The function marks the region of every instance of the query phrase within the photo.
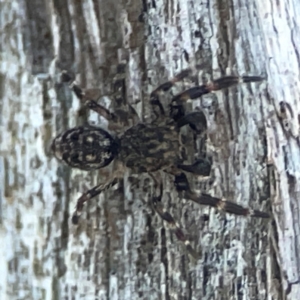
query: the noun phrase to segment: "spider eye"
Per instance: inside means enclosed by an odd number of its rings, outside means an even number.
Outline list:
[[[73,163],[80,164],[82,162],[82,158],[81,160],[80,157],[79,153],[75,153],[71,155],[71,160]]]
[[[71,166],[75,165],[74,166],[82,163],[82,159],[81,161],[79,153],[71,153],[71,154],[68,152],[64,152],[62,156],[62,160],[64,161],[68,164],[73,165]]]
[[[70,137],[71,140],[74,141],[78,141],[79,139],[79,134],[76,132],[74,132]]]

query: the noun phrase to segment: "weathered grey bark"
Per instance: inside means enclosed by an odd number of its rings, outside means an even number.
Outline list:
[[[1,0],[0,35],[1,155],[0,159],[1,193],[0,299],[284,299],[300,299],[299,193],[300,189],[299,116],[300,111],[299,98],[300,6],[297,0],[217,0],[205,2],[201,0],[137,1],[86,0],[82,1]],[[207,192],[262,210],[270,210],[274,219],[269,222],[225,215],[178,198],[167,178],[164,203],[190,235],[193,245],[203,251],[203,258],[197,262],[191,261],[175,238],[146,203],[149,189],[145,187],[147,180],[128,174],[122,187],[99,197],[86,207],[86,217],[78,228],[71,225],[69,217],[80,193],[100,180],[97,172],[87,173],[71,170],[54,160],[49,150],[50,141],[58,132],[87,120],[86,115],[78,114],[80,104],[63,85],[58,84],[57,76],[62,69],[74,70],[78,75],[82,84],[100,88],[108,95],[117,64],[126,61],[127,100],[145,117],[149,110],[147,94],[157,85],[189,65],[201,64],[200,80],[214,78],[224,74],[267,74],[266,83],[241,86],[194,102],[191,107],[201,106],[208,114],[211,131],[209,135],[210,149],[213,159],[212,185],[206,185]],[[280,101],[286,101],[292,109],[288,111],[289,127],[283,127],[278,114]],[[104,122],[93,114],[87,114],[90,121]],[[110,97],[101,100],[113,108]]]

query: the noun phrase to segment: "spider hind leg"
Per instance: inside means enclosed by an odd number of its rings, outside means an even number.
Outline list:
[[[231,87],[236,85],[240,83],[261,82],[265,79],[265,77],[259,76],[241,76],[243,77],[235,76],[226,76],[219,78],[209,83],[198,86],[193,87],[182,92],[178,94],[172,99],[172,103],[177,103],[177,106],[178,105],[183,102],[189,100],[193,100],[199,98],[204,95],[216,91]]]
[[[183,173],[181,173],[177,175],[176,174],[174,183],[176,188],[178,192],[182,193],[184,197],[197,203],[201,205],[205,205],[217,208],[217,209],[222,210],[228,213],[231,213],[236,215],[247,216],[263,218],[269,218],[270,216],[268,213],[257,210],[253,210],[242,206],[236,203],[223,199],[215,197],[209,195],[204,193],[198,194],[192,191],[191,191],[186,175]]]
[[[184,171],[195,174],[196,175],[205,176],[209,176],[211,171],[211,165],[212,165],[210,160],[205,158],[201,158],[197,160],[192,164],[188,165],[182,164],[177,165],[178,168]]]
[[[151,201],[154,211],[160,216],[163,221],[167,222],[168,226],[172,232],[176,235],[177,239],[182,242],[185,246],[185,247],[188,252],[193,258],[197,260],[201,258],[201,252],[197,252],[191,245],[190,241],[184,233],[180,226],[175,220],[171,214],[166,210],[164,208],[162,202],[163,190],[163,186],[162,179],[160,175],[154,176],[154,174],[150,174],[150,175],[153,179],[155,184],[155,189],[159,191],[154,195],[151,197]]]
[[[185,114],[183,105],[179,106],[175,106],[171,105],[171,110],[170,115],[173,120],[175,120],[178,129],[186,125],[189,125],[192,130],[197,134],[205,134],[207,129],[207,122],[205,114],[201,111],[197,111],[186,114]]]
[[[96,88],[83,88],[77,83],[75,79],[75,75],[64,70],[61,74],[61,82],[69,85],[69,87],[74,93],[79,100],[88,108],[94,111],[106,119],[109,123],[109,129],[116,130],[122,129],[129,124],[133,123],[134,124],[138,122],[139,118],[137,113],[131,105],[127,104],[126,108],[128,108],[129,112],[123,107],[119,107],[115,112],[112,112],[108,109],[102,105],[98,104],[97,101],[102,95],[100,89]],[[109,95],[115,98],[115,102],[120,100],[117,95],[121,93],[121,100],[124,98],[125,90],[125,84],[122,85],[122,79],[116,80],[113,93]]]
[[[95,197],[101,193],[107,190],[118,182],[118,178],[113,178],[112,180],[108,180],[107,182],[102,184],[102,183],[92,188],[85,193],[79,198],[78,199],[76,205],[75,210],[72,217],[72,222],[74,225],[78,225],[81,214],[85,203],[91,199]]]
[[[165,112],[162,103],[160,102],[159,95],[160,93],[169,91],[176,83],[188,77],[193,73],[191,69],[185,69],[179,73],[173,77],[173,78],[168,81],[165,82],[160,85],[154,90],[151,92],[150,97],[150,104],[158,107],[161,115],[165,115]],[[177,112],[179,113],[178,118],[184,115],[184,112]]]
[[[162,219],[168,223],[170,229],[176,236],[178,240],[182,242],[185,246],[188,252],[193,258],[197,260],[201,258],[201,253],[197,252],[191,245],[190,241],[189,240],[186,236],[183,231],[170,213],[164,209],[160,200],[158,197],[153,197],[152,200],[152,204],[155,211]]]

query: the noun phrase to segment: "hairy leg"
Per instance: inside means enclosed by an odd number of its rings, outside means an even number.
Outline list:
[[[150,97],[150,104],[158,107],[161,115],[165,115],[165,112],[163,106],[160,101],[159,98],[159,94],[163,92],[166,92],[172,88],[175,84],[176,83],[183,80],[183,79],[188,77],[192,74],[192,70],[190,69],[185,69],[173,77],[173,78],[166,82],[158,86],[155,90],[151,92]],[[177,109],[182,109],[180,108],[179,108]],[[182,115],[182,113],[179,114]]]
[[[174,113],[173,115],[173,119],[175,119],[178,128],[180,128],[186,125],[188,125],[198,134],[202,134],[206,132],[207,128],[207,121],[205,115],[202,111],[197,111],[186,114],[180,117],[175,117]]]
[[[177,222],[176,222],[171,214],[163,208],[163,206],[159,199],[153,196],[152,201],[153,207],[155,211],[162,219],[168,223],[170,229],[176,236],[178,240],[182,242],[185,246],[189,254],[195,259],[200,259],[201,257],[201,253],[199,253],[191,246],[190,242]]]
[[[177,167],[178,168],[184,171],[192,173],[196,175],[205,176],[209,176],[211,171],[211,162],[210,160],[205,158],[203,158],[196,160],[193,164],[189,165],[182,164],[178,164]]]
[[[90,109],[94,111],[109,121],[109,129],[115,130],[122,129],[126,126],[135,124],[139,119],[137,114],[133,107],[130,104],[128,111],[124,110],[120,108],[114,113],[108,109],[101,105],[96,102],[102,96],[100,89],[95,88],[85,89],[81,87],[75,80],[74,76],[73,76],[66,71],[63,71],[61,77],[62,82],[69,84],[70,88],[81,102]],[[127,123],[132,119],[132,124]],[[114,96],[114,94],[111,95]]]
[[[153,179],[154,179],[156,190],[157,191],[156,195],[151,198],[152,205],[156,213],[166,222],[167,222],[168,226],[172,232],[176,235],[177,239],[182,242],[185,246],[188,252],[193,258],[198,260],[201,256],[201,253],[199,253],[192,247],[190,242],[179,225],[168,211],[164,209],[162,202],[163,190],[163,186],[161,177],[156,175],[150,174]]]
[[[206,128],[206,120],[205,115],[201,112],[197,112],[185,115],[185,110],[183,105],[185,101],[199,98],[204,95],[210,93],[214,91],[221,90],[241,83],[258,82],[263,81],[265,78],[261,76],[225,76],[212,81],[212,82],[198,86],[193,87],[182,92],[174,96],[170,104],[170,110],[169,114],[171,118],[177,122],[179,127],[189,124],[195,131],[196,127],[195,124],[201,123],[201,132],[202,128]],[[164,109],[159,99],[159,93],[165,92],[169,90],[178,82],[184,79],[193,75],[193,70],[189,68],[184,70],[176,75],[175,77],[157,87],[150,95],[150,104],[159,108],[160,115],[165,115]]]
[[[182,193],[183,197],[191,200],[201,205],[206,205],[217,208],[217,209],[222,210],[228,213],[231,213],[237,215],[247,216],[263,218],[269,218],[270,216],[268,213],[257,210],[253,210],[249,208],[246,208],[240,205],[225,199],[217,198],[204,193],[199,194],[191,191],[186,175],[184,173],[180,173],[177,175],[175,175],[175,179],[174,183],[178,192]]]
[[[114,119],[114,115],[107,109],[96,102],[100,97],[101,93],[100,89],[84,89],[80,87],[73,76],[66,71],[62,71],[61,78],[62,82],[69,84],[70,89],[72,90],[79,100],[83,102],[87,107],[93,110],[105,118],[110,121]]]
[[[107,190],[114,185],[119,181],[116,177],[112,179],[107,181],[96,186],[89,190],[80,197],[77,201],[76,207],[72,217],[72,222],[75,226],[79,223],[79,219],[83,209],[84,204],[91,199],[97,196],[102,192],[106,190]]]
[[[241,83],[260,82],[264,80],[266,78],[259,76],[241,76],[243,77],[235,76],[226,76],[217,79],[207,84],[202,85],[193,87],[182,92],[175,96],[172,100],[172,102],[174,102],[178,104],[184,101],[191,99],[191,100],[199,98],[204,95],[210,93],[214,91],[220,90],[234,86]]]
[[[165,92],[171,89],[174,84],[178,82],[183,80],[183,79],[188,77],[192,74],[192,70],[190,69],[186,69],[177,74],[171,79],[169,81],[165,82],[157,87],[150,95],[150,101],[155,101],[158,97],[160,92]]]

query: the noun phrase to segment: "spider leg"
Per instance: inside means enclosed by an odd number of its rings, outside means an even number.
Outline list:
[[[138,115],[132,106],[128,104],[129,108],[128,112],[119,108],[114,114],[108,109],[101,105],[96,102],[102,96],[100,89],[95,88],[85,89],[81,88],[75,80],[73,76],[66,71],[63,71],[61,75],[61,82],[68,83],[70,88],[81,102],[90,109],[94,111],[109,121],[110,124],[109,129],[115,129],[117,130],[121,128],[123,129],[125,124],[131,119],[133,119],[133,123],[137,123]]]
[[[207,128],[207,121],[205,115],[202,111],[197,111],[189,113],[185,115],[184,116],[184,112],[182,109],[180,112],[177,110],[177,114],[174,114],[174,108],[175,106],[171,106],[171,114],[176,123],[178,128],[180,128],[186,125],[188,125],[198,134],[202,134],[206,132]],[[177,105],[175,109],[178,109]],[[182,108],[183,109],[183,105]]]
[[[92,198],[98,195],[102,192],[108,189],[112,186],[116,184],[118,181],[118,179],[114,177],[114,178],[98,185],[89,190],[80,197],[77,201],[76,207],[72,217],[72,222],[75,226],[79,223],[79,219],[83,209],[84,204]]]
[[[178,119],[177,124],[178,128],[180,128],[188,124],[191,125],[199,124],[200,123],[203,130],[206,130],[207,128],[207,123],[205,115],[202,111],[195,111],[185,115]]]
[[[206,94],[219,90],[231,87],[240,83],[259,82],[264,80],[266,78],[259,76],[241,76],[243,77],[235,76],[227,76],[216,79],[207,84],[202,85],[193,87],[184,91],[183,92],[178,94],[172,99],[172,103],[174,102],[178,104],[184,101],[196,99]]]
[[[180,128],[188,124],[189,124],[192,129],[199,134],[204,134],[206,131],[207,127],[207,123],[206,118],[203,112],[201,111],[195,111],[197,112],[192,112],[185,115],[180,118],[177,122],[177,127]],[[178,168],[184,171],[185,171],[198,175],[205,176],[209,176],[211,169],[211,163],[208,159],[204,159],[203,158],[199,159],[194,163],[190,165],[177,164],[177,168]]]
[[[163,186],[162,182],[161,177],[154,176],[153,174],[150,174],[156,184],[156,188],[157,187],[159,191],[159,195],[158,196],[156,195],[151,198],[152,205],[155,211],[162,219],[163,220],[167,222],[171,231],[175,234],[178,240],[182,242],[185,246],[188,252],[193,258],[197,260],[201,257],[201,253],[199,253],[192,247],[190,242],[189,240],[184,233],[180,226],[175,220],[171,214],[167,211],[164,208],[161,201],[163,193]]]
[[[83,102],[87,107],[96,112],[100,115],[102,116],[109,121],[113,120],[115,117],[113,113],[112,113],[106,108],[96,102],[100,97],[101,95],[100,89],[84,89],[80,87],[75,80],[75,78],[70,74],[66,71],[63,71],[61,75],[61,81],[64,83],[68,83],[71,90],[72,90],[79,100]]]
[[[192,164],[191,165],[179,164],[176,167],[184,171],[192,173],[197,175],[204,176],[208,176],[210,175],[211,167],[211,161],[210,163],[209,159],[201,158],[197,160]]]
[[[165,92],[171,89],[174,84],[178,82],[191,75],[192,74],[192,70],[190,69],[186,69],[175,75],[175,77],[164,83],[160,85],[154,90],[151,92],[150,97],[150,104],[158,106],[158,107],[160,111],[161,115],[165,115],[165,112],[163,106],[160,101],[159,99],[159,95],[161,92]]]
[[[174,183],[178,192],[182,193],[183,197],[191,200],[201,205],[207,205],[224,211],[230,213],[237,215],[256,217],[263,218],[268,218],[270,217],[268,213],[257,210],[253,210],[242,206],[233,202],[229,201],[225,199],[217,198],[204,193],[199,194],[191,191],[186,175],[183,173],[181,173],[177,175],[176,174]]]
[[[218,79],[214,80],[210,83],[190,88],[174,96],[171,102],[170,107],[170,117],[176,122],[179,128],[187,124],[191,125],[190,126],[195,132],[200,133],[204,132],[207,128],[206,118],[203,112],[199,111],[195,112],[185,115],[184,102],[195,99],[199,98],[204,95],[219,90],[231,87],[240,83],[259,82],[266,78],[259,76],[244,76],[240,77],[236,76],[226,76]]]

